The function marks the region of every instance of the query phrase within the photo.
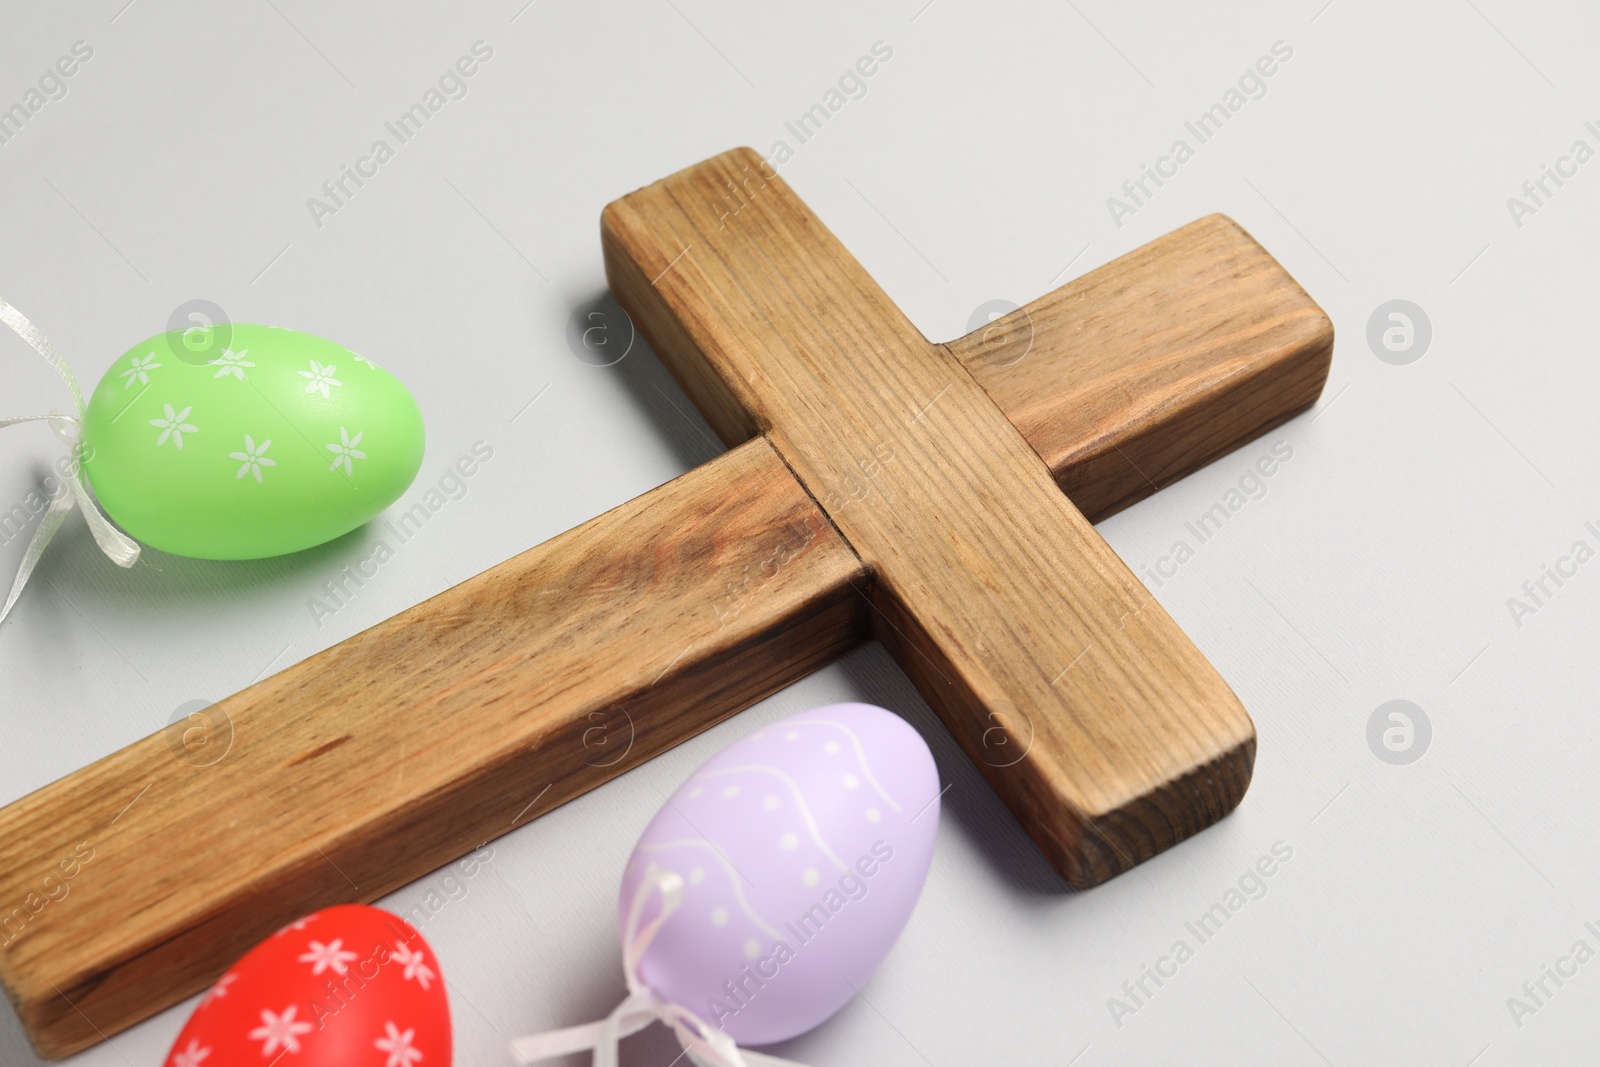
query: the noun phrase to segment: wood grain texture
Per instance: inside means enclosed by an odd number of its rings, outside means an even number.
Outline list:
[[[609,205],[601,219],[610,287],[697,404],[730,443],[759,431],[770,440],[873,574],[874,629],[1064,877],[1074,885],[1094,885],[1209,825],[1235,807],[1248,785],[1255,749],[1254,726],[1227,685],[1057,487],[1039,456],[950,350],[927,342],[835,238],[755,152],[742,148],[698,164]]]
[[[219,703],[234,731],[227,757],[208,767],[185,762],[182,738],[165,732],[151,736],[0,810],[0,977],[36,1049],[51,1058],[76,1051],[196,991],[276,927],[316,908],[383,895],[674,745],[828,662],[866,636],[863,568],[765,441],[756,440]],[[82,844],[93,856],[63,884],[58,864]],[[34,913],[29,905],[64,884],[69,893]]]
[[[1233,220],[1214,214],[1167,234],[947,345],[1051,468],[1059,485],[1086,516],[1096,522],[1190,473],[1311,406],[1326,382],[1333,346],[1332,322],[1285,270]]]

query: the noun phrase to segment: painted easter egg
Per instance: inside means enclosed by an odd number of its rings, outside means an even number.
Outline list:
[[[939,817],[939,782],[932,755],[917,731],[893,713],[872,705],[842,702],[781,719],[730,745],[699,768],[673,795],[642,834],[625,872],[618,921],[626,939],[628,910],[637,886],[654,871],[681,877],[682,897],[639,960],[638,975],[657,996],[685,1007],[741,1044],[775,1043],[811,1029],[843,1006],[878,967],[908,920],[929,869]]]
[[[114,363],[91,395],[83,427],[86,478],[107,514],[136,540],[174,554],[211,559],[251,559],[294,552],[331,540],[361,525],[397,499],[413,480],[423,459],[424,433],[420,410],[406,387],[390,373],[339,345],[307,333],[258,325],[230,324],[225,327],[171,331],[136,345]]]
[[[415,929],[394,914],[366,905],[342,905],[321,910],[276,932],[245,955],[208,990],[178,1037],[163,1067],[208,1067],[252,1063],[292,1063],[299,1067],[450,1067],[452,1034],[445,986],[430,948]]]

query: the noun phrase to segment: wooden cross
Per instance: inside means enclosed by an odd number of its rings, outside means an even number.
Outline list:
[[[0,978],[40,1054],[68,1055],[193,993],[278,925],[324,905],[382,896],[700,732],[874,637],[887,647],[1069,884],[1092,886],[1213,823],[1237,805],[1252,775],[1255,729],[1228,686],[1090,525],[1311,406],[1325,382],[1333,342],[1330,321],[1280,266],[1231,220],[1215,215],[1175,231],[955,343],[930,344],[758,154],[743,148],[703,162],[608,205],[601,222],[610,288],[731,450],[708,463],[219,703],[232,727],[231,747],[219,762],[185,758],[177,733],[154,734],[0,810]]]

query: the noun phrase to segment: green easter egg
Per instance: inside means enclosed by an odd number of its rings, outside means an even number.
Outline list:
[[[405,386],[390,373],[339,345],[307,333],[259,325],[229,324],[160,334],[133,347],[111,366],[89,400],[83,430],[85,475],[104,510],[134,539],[169,553],[208,559],[251,559],[291,553],[331,540],[361,525],[395,501],[417,475],[425,449],[421,411]]]

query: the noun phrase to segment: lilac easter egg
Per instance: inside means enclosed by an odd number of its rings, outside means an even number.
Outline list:
[[[929,870],[939,817],[939,778],[928,746],[909,724],[884,708],[844,702],[802,712],[757,730],[712,757],[681,786],[646,828],[628,863],[622,886],[619,924],[624,928],[635,889],[653,867],[682,877],[682,899],[641,959],[638,973],[657,995],[683,1005],[742,1044],[765,1044],[790,1038],[818,1025],[850,1000],[883,960],[909,918]]]

